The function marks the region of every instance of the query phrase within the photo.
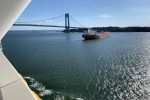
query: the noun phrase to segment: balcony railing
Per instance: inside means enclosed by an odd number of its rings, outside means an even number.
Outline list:
[[[2,51],[2,45],[0,40],[0,51]]]

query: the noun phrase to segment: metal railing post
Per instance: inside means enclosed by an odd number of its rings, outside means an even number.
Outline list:
[[[2,51],[2,45],[0,40],[0,51]]]

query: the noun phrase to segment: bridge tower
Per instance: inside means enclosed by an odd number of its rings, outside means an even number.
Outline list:
[[[65,32],[68,33],[70,32],[70,24],[69,17],[69,13],[66,13],[65,16]]]

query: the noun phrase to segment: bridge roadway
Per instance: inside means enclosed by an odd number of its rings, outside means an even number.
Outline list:
[[[13,26],[30,26],[43,27],[55,27],[62,28],[66,28],[66,26],[60,26],[52,25],[48,25],[36,24],[13,24]],[[68,27],[71,28],[88,28],[86,27]]]

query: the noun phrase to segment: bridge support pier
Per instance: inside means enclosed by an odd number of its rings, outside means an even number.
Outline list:
[[[66,13],[65,16],[65,32],[68,33],[70,32],[70,24],[69,17],[69,13]]]

